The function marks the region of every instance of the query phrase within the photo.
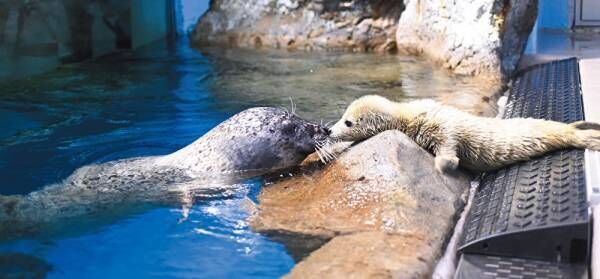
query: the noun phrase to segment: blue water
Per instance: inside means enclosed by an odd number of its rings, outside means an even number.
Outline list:
[[[351,100],[361,95],[378,93],[395,99],[442,98],[454,93],[452,98],[469,100],[469,96],[479,96],[480,86],[452,76],[414,58],[386,55],[327,53],[294,53],[240,50],[210,49],[202,53],[189,47],[185,41],[173,43],[160,42],[133,53],[123,52],[89,62],[66,66],[47,74],[17,81],[0,82],[0,195],[24,195],[65,178],[76,169],[84,165],[130,157],[168,154],[192,142],[224,119],[245,108],[259,105],[288,106],[292,97],[301,116],[316,121],[334,120]],[[63,224],[69,229],[57,234],[0,242],[0,274],[19,274],[27,270],[44,274],[51,278],[148,278],[205,278],[278,277],[288,272],[295,264],[283,245],[251,231],[247,223],[249,200],[254,200],[262,185],[261,179],[244,181],[233,198],[204,201],[194,206],[188,220],[178,224],[182,212],[176,206],[150,209],[112,219],[100,225],[86,227],[79,224]],[[2,259],[9,259],[10,267]]]

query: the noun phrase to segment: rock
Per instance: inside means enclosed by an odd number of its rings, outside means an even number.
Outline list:
[[[195,46],[216,45],[247,47],[263,47],[293,49],[347,49],[357,51],[393,51],[397,49],[402,53],[423,54],[460,74],[484,75],[497,80],[504,80],[514,72],[536,19],[538,0],[476,0],[454,1],[419,0],[356,0],[352,1],[296,0],[223,0],[212,2],[210,9],[199,21],[190,38]]]
[[[378,1],[360,0],[351,1],[297,0],[222,0],[212,2],[209,11],[202,16],[191,35],[192,43],[197,46],[214,45],[219,45],[245,47],[263,47],[291,49],[345,49],[359,51],[373,50],[380,51],[391,51],[395,49],[395,27],[403,7],[402,0],[382,0]]]
[[[434,257],[435,249],[420,249],[420,247],[429,247],[425,239],[414,234],[388,234],[381,232],[369,231],[336,237],[314,253],[306,260],[299,263],[288,276],[292,278],[375,278],[424,278],[429,276],[431,268],[425,259]]]
[[[48,71],[64,63],[77,62],[94,57],[98,57],[114,51],[119,48],[131,48],[130,1],[115,1],[41,0],[11,0],[9,1],[0,1],[0,80],[19,78]]]
[[[251,219],[251,228],[286,244],[293,255],[301,261],[290,273],[290,277],[346,277],[350,275],[359,278],[370,276],[383,277],[422,277],[430,274],[454,226],[455,221],[464,204],[464,195],[469,185],[469,177],[461,172],[451,176],[438,174],[434,168],[433,156],[422,149],[400,131],[386,131],[348,149],[335,161],[320,169],[313,169],[317,163],[307,163],[303,174],[280,180],[265,187],[259,196],[260,201],[258,211]],[[298,242],[308,241],[305,247]]]
[[[504,80],[514,72],[536,19],[538,0],[476,0],[454,1],[419,0],[405,0],[406,8],[401,17],[398,24],[396,38],[399,52],[415,54],[423,54],[460,74],[479,75],[485,74],[492,78]]]

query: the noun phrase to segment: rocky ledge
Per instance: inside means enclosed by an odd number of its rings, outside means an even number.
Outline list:
[[[470,0],[456,1],[420,0],[405,0],[406,8],[399,21],[396,36],[398,49],[406,53],[417,54],[423,54],[431,59],[456,72],[462,74],[474,75],[485,74],[497,79],[506,79],[515,71],[537,17],[538,0]]]
[[[212,2],[209,10],[199,21],[191,37],[194,44],[199,46],[213,44],[248,47],[263,47],[297,49],[346,49],[362,51],[371,50],[383,51],[395,49],[394,37],[396,24],[403,8],[402,0],[356,0],[352,1],[306,0],[217,0]]]
[[[259,208],[251,219],[251,228],[285,244],[299,262],[290,273],[288,277],[307,278],[355,277],[359,278],[372,277],[419,278],[429,276],[443,250],[465,201],[465,195],[469,185],[469,177],[461,172],[450,176],[437,173],[434,168],[433,156],[422,149],[400,131],[387,131],[349,148],[333,162],[325,166],[315,167],[318,163],[310,160],[304,164],[304,173],[280,179],[265,187],[259,196]]]
[[[493,79],[506,80],[515,70],[536,19],[538,0],[475,0],[453,1],[422,0],[233,0],[213,0],[209,10],[200,19],[191,35],[192,43],[197,46],[216,45],[294,49],[347,49],[355,51],[398,51],[402,53],[421,54],[458,73],[473,75],[485,75]]]

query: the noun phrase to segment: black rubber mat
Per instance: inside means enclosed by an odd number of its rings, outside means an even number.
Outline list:
[[[550,278],[579,279],[587,278],[587,269],[585,265],[581,264],[563,264],[551,262],[516,258],[511,258],[492,256],[464,254],[461,259],[456,276],[456,278],[466,279],[511,278],[529,279]]]
[[[587,256],[589,225],[589,217],[586,194],[583,150],[564,150],[545,155],[527,162],[519,163],[500,170],[482,175],[472,206],[466,221],[460,252],[470,253],[544,260],[555,262],[584,262]],[[530,67],[519,73],[514,80],[509,95],[504,118],[530,117],[565,122],[583,121],[583,109],[579,77],[578,60],[573,58]]]

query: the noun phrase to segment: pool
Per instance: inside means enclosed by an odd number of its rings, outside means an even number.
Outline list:
[[[433,98],[476,112],[489,110],[491,89],[469,78],[458,77],[416,58],[402,56],[329,52],[314,53],[213,48],[200,51],[190,48],[185,40],[174,42],[158,42],[135,52],[122,52],[84,63],[67,65],[50,73],[21,80],[0,83],[0,191],[1,195],[24,195],[65,178],[78,168],[88,164],[133,157],[168,154],[190,143],[228,117],[246,108],[256,106],[289,106],[292,99],[301,117],[320,122],[334,121],[352,99],[365,94],[380,94],[398,100]],[[60,224],[62,229],[28,238],[0,240],[0,274],[45,274],[50,278],[111,278],[115,277],[204,278],[252,277],[269,278],[286,274],[296,264],[283,245],[251,231],[246,220],[249,215],[248,205],[254,203],[262,185],[260,177],[241,182],[233,197],[209,199],[195,204],[188,219],[180,224],[181,210],[177,207],[151,207],[116,216],[89,216],[90,222]]]

